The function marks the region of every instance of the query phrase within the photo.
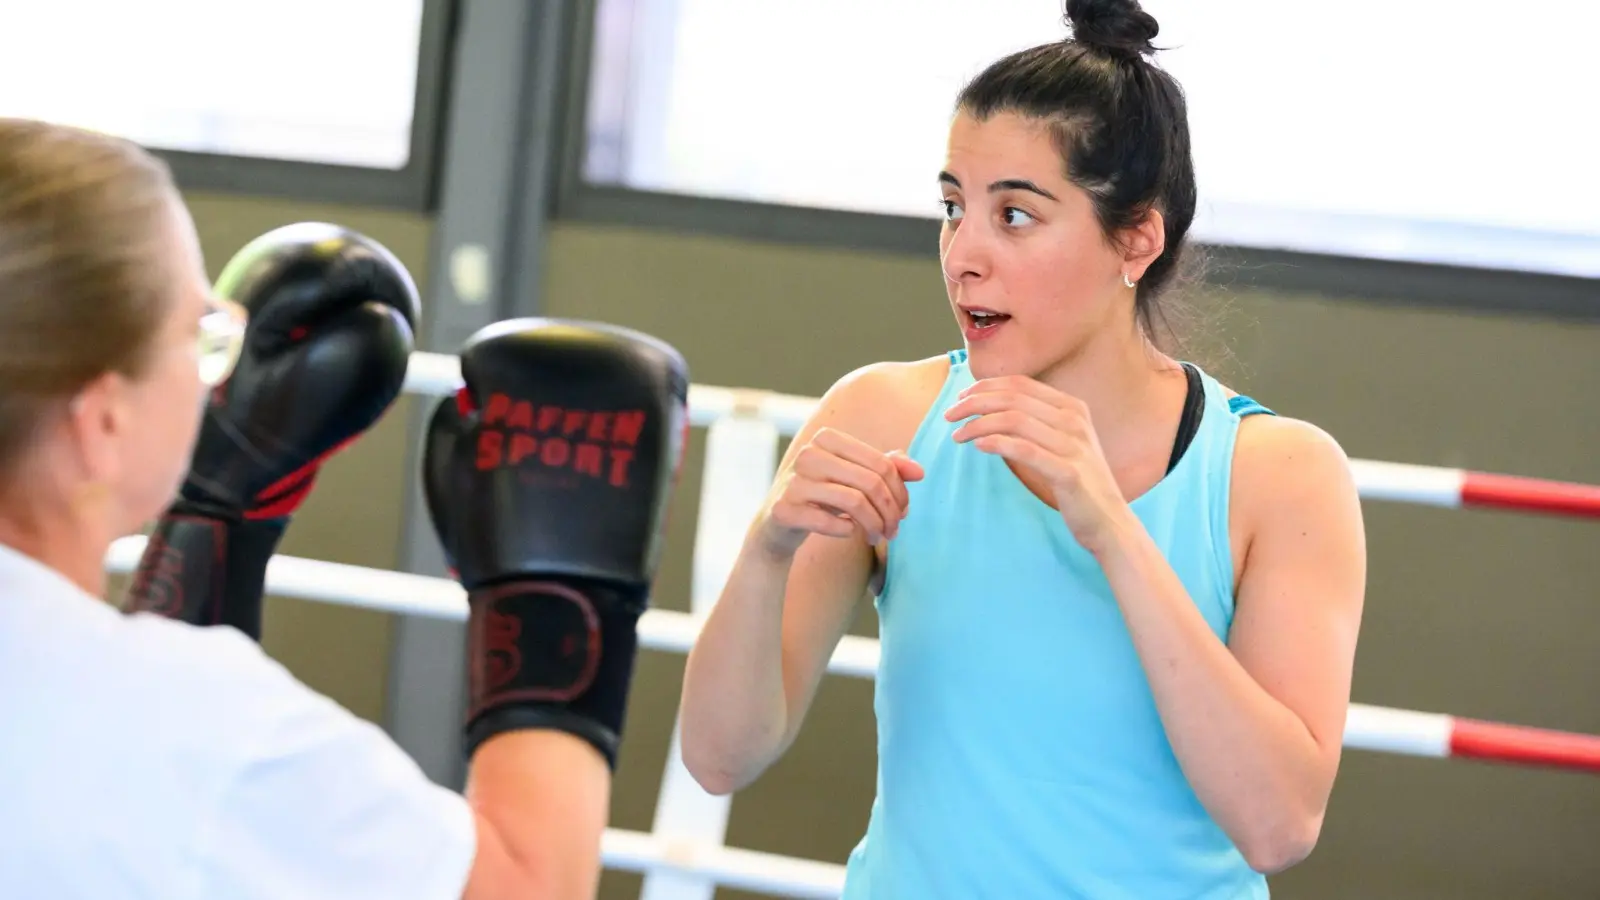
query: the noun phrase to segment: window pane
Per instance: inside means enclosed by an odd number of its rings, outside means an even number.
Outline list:
[[[244,3],[230,0],[50,0],[6,5],[0,23],[9,40],[0,56],[0,115],[31,117],[94,128],[163,149],[391,169],[401,169],[408,163],[423,0],[281,0]]]
[[[1509,38],[1504,17],[1480,14],[1453,0],[1354,0],[1336,8],[1268,0],[1146,0],[1143,6],[1162,22],[1160,62],[1182,82],[1188,97],[1202,201],[1194,234],[1216,243],[1600,276],[1600,178],[1593,175],[1600,140],[1576,107],[1578,86],[1593,83],[1592,65],[1581,52],[1562,51],[1600,36],[1600,5],[1576,0],[1528,0],[1517,7],[1516,20],[1560,28],[1561,42]],[[821,0],[602,0],[589,124],[588,180],[643,189],[793,205],[933,217],[938,213],[936,186],[953,99],[965,80],[1002,54],[1064,35],[1060,3],[1035,0]]]

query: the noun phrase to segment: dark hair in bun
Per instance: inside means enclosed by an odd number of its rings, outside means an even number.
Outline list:
[[[1074,36],[1011,54],[991,64],[968,84],[958,96],[957,109],[981,120],[1006,111],[1050,123],[1068,179],[1091,196],[1103,232],[1110,239],[1157,209],[1164,219],[1164,252],[1147,269],[1136,290],[1136,313],[1148,336],[1157,339],[1152,319],[1158,314],[1171,326],[1158,300],[1183,268],[1196,261],[1185,243],[1196,210],[1197,192],[1184,93],[1173,77],[1146,58],[1157,50],[1150,42],[1159,32],[1158,22],[1134,0],[1067,0],[1065,11]]]
[[[1134,56],[1153,54],[1157,49],[1150,42],[1159,34],[1159,25],[1155,18],[1143,10],[1135,0],[1069,0],[1066,4],[1066,19],[1072,31],[1074,41],[1115,55]]]

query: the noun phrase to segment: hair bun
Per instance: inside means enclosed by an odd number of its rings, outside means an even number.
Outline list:
[[[1157,49],[1151,43],[1160,30],[1157,20],[1141,8],[1138,0],[1066,0],[1066,18],[1075,41],[1119,55],[1134,57],[1154,53]]]

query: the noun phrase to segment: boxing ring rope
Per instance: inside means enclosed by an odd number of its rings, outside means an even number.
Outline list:
[[[1358,459],[1349,462],[1362,498],[1461,509],[1488,508],[1584,518],[1600,518],[1600,486],[1450,468]],[[693,425],[706,426],[735,417],[760,419],[773,425],[780,435],[791,436],[801,428],[816,405],[816,399],[753,389],[738,389],[692,384],[689,395],[690,418]],[[405,385],[406,392],[438,396],[454,393],[461,383],[458,359],[454,355],[418,353],[412,357]]]
[[[732,567],[749,523],[766,498],[782,438],[798,432],[818,401],[766,391],[692,385],[689,392],[690,422],[708,428],[688,613],[650,608],[639,621],[640,648],[685,654],[692,646]],[[845,870],[841,865],[728,847],[725,842],[731,797],[707,795],[684,769],[675,725],[651,833],[607,828],[601,845],[606,867],[645,874],[642,900],[711,900],[718,885],[791,898],[837,898],[842,892]],[[1421,757],[1454,758],[1600,772],[1600,737],[1362,704],[1350,704],[1343,741],[1347,748]],[[1456,508],[1487,507],[1600,519],[1600,487],[1397,463],[1352,460],[1352,470],[1363,498]],[[466,621],[467,605],[463,589],[453,580],[280,555],[269,562],[265,590],[271,595],[447,621]],[[405,387],[408,393],[447,397],[461,386],[457,357],[419,352],[412,356]],[[880,659],[877,640],[846,635],[829,661],[829,674],[873,679]],[[138,564],[146,541],[137,535],[115,542],[106,560],[108,571],[129,574]]]
[[[1600,773],[1600,736],[1483,721],[1446,715],[1354,703],[1350,704],[1343,744],[1348,748],[1413,756],[1469,759]],[[270,595],[450,621],[467,620],[466,594],[455,580],[279,555],[269,563],[265,588]],[[639,645],[643,649],[687,654],[699,632],[703,615],[652,608],[643,615],[639,624]],[[874,678],[879,660],[878,640],[846,635],[830,659],[828,673],[850,677]],[[115,542],[107,559],[108,572],[128,573],[138,564],[146,538],[133,535]]]

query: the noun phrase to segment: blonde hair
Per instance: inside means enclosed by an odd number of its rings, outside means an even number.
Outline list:
[[[142,375],[170,302],[170,274],[163,255],[166,219],[178,195],[167,165],[129,141],[81,129],[23,119],[0,118],[0,471],[8,471],[28,445],[52,404],[65,400],[106,372]]]

